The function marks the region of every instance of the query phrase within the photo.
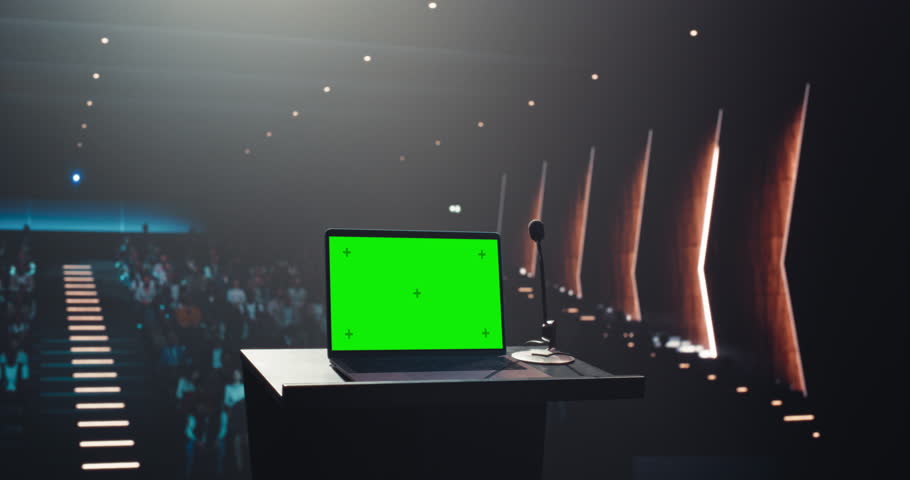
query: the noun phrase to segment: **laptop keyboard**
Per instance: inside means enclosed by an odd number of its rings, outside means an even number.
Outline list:
[[[525,367],[507,358],[497,357],[431,356],[433,357],[417,356],[413,357],[407,356],[406,357],[384,358],[363,358],[345,359],[344,363],[351,371],[363,373],[399,372],[465,371],[525,370]]]

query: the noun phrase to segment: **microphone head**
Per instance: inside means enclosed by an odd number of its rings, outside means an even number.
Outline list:
[[[543,222],[538,219],[534,219],[529,223],[528,228],[531,239],[536,242],[540,242],[544,237],[544,226]]]

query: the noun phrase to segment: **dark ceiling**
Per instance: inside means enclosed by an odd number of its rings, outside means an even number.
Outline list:
[[[858,37],[867,50],[879,35],[871,23],[856,22],[848,11],[830,3],[697,1],[440,1],[434,10],[424,1],[216,1],[54,0],[42,2],[15,0],[0,5],[0,93],[5,196],[152,199],[244,212],[243,205],[304,202],[307,206],[319,197],[352,208],[368,203],[389,208],[431,195],[496,200],[501,172],[537,172],[541,160],[584,162],[588,146],[642,140],[650,127],[660,135],[686,123],[696,113],[771,102],[812,82],[817,95],[835,97],[849,80]],[[69,175],[78,168],[85,181],[77,189],[69,186]]]

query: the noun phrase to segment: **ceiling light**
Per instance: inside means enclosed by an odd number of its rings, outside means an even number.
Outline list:
[[[100,73],[96,72],[94,73],[92,73],[92,78],[97,80],[98,79],[102,78],[101,77]]]
[[[372,61],[372,57],[370,55],[366,55],[363,57],[363,61],[368,63]]]
[[[85,102],[86,107],[92,107],[93,105],[93,101],[90,99]]]
[[[689,32],[690,37],[695,37],[699,35],[699,31],[696,29],[691,29]]]
[[[437,139],[434,142],[435,146],[440,146],[441,144],[441,140]]]
[[[271,138],[273,134],[272,135],[272,131],[267,131],[266,130],[265,135],[267,138]]]
[[[437,2],[429,2],[428,4],[428,8],[431,9],[436,9],[438,5]]]
[[[105,36],[100,38],[100,42],[102,45],[106,45],[110,43],[110,39],[109,38]]]
[[[477,127],[482,128],[486,125],[485,124],[483,121],[478,121],[477,123]]]
[[[291,112],[291,116],[297,118],[295,117],[299,117],[300,113],[298,110],[294,110]]]
[[[535,100],[532,99],[528,101],[528,106],[533,107],[537,104],[536,103]]]
[[[599,74],[595,73],[591,74],[591,79],[594,80],[598,80],[599,78]]]
[[[327,85],[323,87],[323,91],[326,93],[329,93],[331,90],[331,86]]]

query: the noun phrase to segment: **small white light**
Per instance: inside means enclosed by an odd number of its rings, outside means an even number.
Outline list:
[[[87,129],[88,126],[87,123],[82,123],[80,126],[81,129]]]
[[[570,289],[567,292],[568,295],[570,296],[574,296],[574,290]]]
[[[477,127],[479,128],[483,128],[485,125],[486,124],[482,121],[478,121],[477,123]]]
[[[71,347],[70,349],[71,353],[107,353],[111,352],[110,347],[104,346],[98,346],[94,347]]]
[[[561,293],[565,293],[566,289],[564,286],[562,286],[559,288],[559,292]]]
[[[812,438],[817,439],[821,437],[821,436],[820,432],[816,431],[812,433]]]
[[[265,133],[265,137],[270,138],[274,135],[273,134],[272,131],[266,131]]]
[[[74,387],[74,393],[121,393],[121,387],[117,386],[103,386],[101,387]]]
[[[431,9],[436,9],[438,5],[437,6],[437,2],[429,2],[428,4],[428,8]]]
[[[80,441],[79,445],[82,448],[105,447],[131,447],[135,445],[135,442],[132,440],[90,440],[88,441]]]
[[[797,415],[787,415],[783,417],[783,422],[801,422],[814,421],[816,417],[812,414],[801,414]]]
[[[76,173],[72,175],[72,179],[73,183],[78,183],[81,181],[81,177],[80,174]]]
[[[699,31],[696,29],[691,29],[689,32],[690,37],[695,37],[699,35]]]
[[[528,101],[528,106],[533,107],[537,104],[536,103],[535,100],[532,99]]]
[[[82,148],[84,144],[83,143],[82,141],[77,141],[75,145],[77,149],[78,148]],[[75,175],[74,178],[74,180],[77,181],[79,181],[75,179]]]
[[[100,470],[123,469],[137,469],[141,466],[139,462],[110,462],[106,463],[86,463],[82,464],[82,470]]]
[[[527,270],[525,267],[521,267],[519,270],[520,275],[524,276],[527,275]]]
[[[245,155],[250,155],[251,153],[251,149],[248,147],[247,147],[243,149],[244,156]]]
[[[399,157],[399,161],[402,162],[404,162],[406,160],[406,156],[404,155],[400,155]]]
[[[297,118],[295,117],[299,117],[300,113],[298,110],[294,110],[291,112],[291,116]]]
[[[708,381],[716,381],[717,379],[717,375],[715,374],[710,374],[706,377]]]
[[[80,428],[99,428],[122,427],[129,427],[129,420],[96,420],[94,421],[78,421],[76,425]]]
[[[74,372],[72,376],[74,378],[117,378],[117,372],[99,372]]]
[[[97,80],[98,79],[102,78],[101,77],[100,73],[96,72],[92,74],[92,78]]]
[[[93,100],[89,99],[85,102],[86,107],[87,107],[91,108],[93,105]]]
[[[441,140],[437,139],[434,141],[434,145],[437,146],[441,146]]]
[[[363,57],[363,61],[368,63],[372,61],[372,57],[370,55],[366,55]]]
[[[125,403],[121,402],[94,402],[92,403],[79,403],[75,404],[75,409],[121,409],[125,408]]]
[[[105,36],[100,38],[100,42],[102,45],[106,45],[110,43],[110,39],[109,38]]]
[[[327,85],[323,87],[323,91],[326,93],[332,92],[331,91],[331,86]]]
[[[591,75],[591,79],[594,80],[598,80],[599,78],[599,74],[595,73],[592,73]]]

